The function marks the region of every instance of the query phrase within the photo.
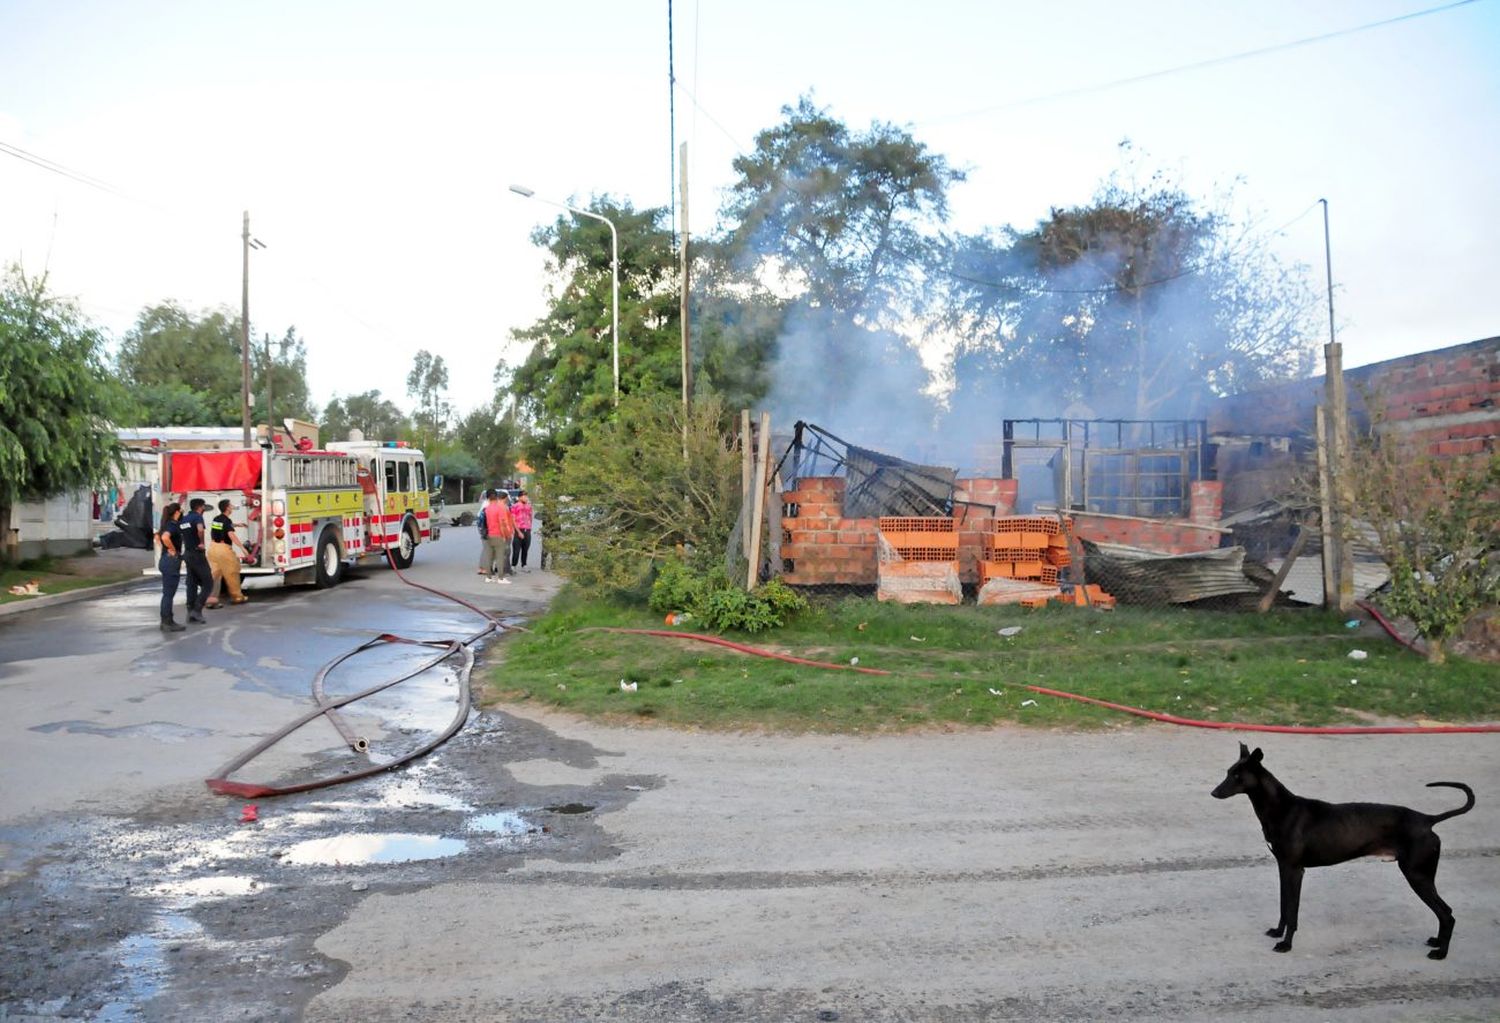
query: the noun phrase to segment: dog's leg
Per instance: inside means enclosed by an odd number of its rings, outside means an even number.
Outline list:
[[[1282,953],[1290,951],[1297,926],[1300,901],[1300,892],[1304,871],[1302,867],[1288,865],[1278,861],[1280,880],[1280,919],[1276,928],[1268,932],[1268,936],[1283,938],[1272,949],[1277,952]]]
[[[1428,958],[1440,960],[1446,957],[1456,921],[1449,905],[1444,902],[1436,890],[1435,877],[1441,846],[1440,840],[1436,834],[1432,834],[1398,860],[1398,865],[1412,889],[1437,916],[1440,932],[1426,942],[1433,949],[1428,954]]]

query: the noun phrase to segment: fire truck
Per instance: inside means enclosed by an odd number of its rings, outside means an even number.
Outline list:
[[[412,565],[418,545],[439,539],[439,529],[430,512],[426,463],[422,452],[401,441],[368,441],[361,438],[328,445],[328,450],[275,447],[264,440],[260,448],[212,451],[164,451],[159,455],[162,502],[203,497],[208,503],[205,518],[213,517],[222,498],[233,499],[235,531],[252,557],[242,568],[242,578],[267,580],[275,584],[312,583],[322,588],[338,584],[346,567],[367,558],[390,559],[400,569]]]

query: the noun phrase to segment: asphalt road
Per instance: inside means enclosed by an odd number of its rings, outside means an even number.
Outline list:
[[[1424,958],[1433,920],[1391,864],[1365,861],[1309,872],[1294,951],[1278,956],[1263,933],[1277,917],[1275,870],[1246,799],[1210,799],[1240,736],[1131,724],[1096,734],[996,730],[871,737],[732,735],[602,726],[523,708],[475,716],[461,734],[413,768],[318,793],[259,801],[257,823],[239,824],[242,803],[207,794],[200,779],[222,760],[307,707],[307,679],[327,659],[383,630],[434,637],[471,632],[476,617],[374,570],[335,590],[271,593],[176,638],[155,632],[149,591],[0,619],[0,839],[6,911],[0,919],[0,1019],[617,1020],[975,1020],[1134,1019],[1416,1020],[1500,1018],[1500,740],[1493,736],[1261,737],[1268,765],[1295,791],[1328,799],[1400,801],[1433,812],[1456,805],[1455,793],[1423,787],[1428,780],[1467,780],[1480,799],[1474,812],[1445,822],[1439,887],[1459,916],[1449,960]],[[557,581],[536,572],[505,588],[476,582],[469,531],[453,531],[418,556],[415,580],[477,597],[485,608],[524,613],[546,601]],[[378,752],[413,741],[451,713],[454,679],[440,673],[360,715]],[[322,728],[263,770],[293,773],[344,755],[331,728]],[[400,668],[396,662],[360,668],[361,680]]]

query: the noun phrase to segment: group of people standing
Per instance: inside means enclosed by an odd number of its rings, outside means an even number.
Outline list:
[[[485,581],[510,584],[509,576],[518,569],[530,571],[527,562],[532,535],[533,509],[525,490],[520,490],[513,504],[507,491],[490,489],[486,491],[476,520],[481,539],[481,553],[478,574],[485,576]]]
[[[221,585],[228,590],[230,604],[242,604],[248,601],[240,586],[240,562],[249,556],[235,532],[235,526],[229,514],[235,507],[231,499],[223,499],[218,504],[219,514],[206,524],[203,513],[208,503],[200,497],[189,500],[186,514],[180,502],[171,502],[164,508],[157,537],[160,548],[159,568],[163,587],[160,611],[160,630],[166,632],[185,631],[186,626],[175,621],[172,604],[182,578],[186,574],[187,623],[207,623],[202,613],[205,608],[216,609],[225,603],[218,598]]]

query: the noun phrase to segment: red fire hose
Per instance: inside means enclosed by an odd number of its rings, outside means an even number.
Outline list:
[[[1181,717],[1048,688],[1022,683],[1018,687],[1037,694],[1095,705],[1123,713],[1180,726],[1223,730],[1313,735],[1433,734],[1500,733],[1500,724],[1410,726],[1303,726],[1211,721]],[[886,670],[810,660],[726,640],[716,636],[662,630],[601,627],[584,631],[600,631],[681,639],[718,645],[746,654],[813,667],[889,676],[897,673]]]

